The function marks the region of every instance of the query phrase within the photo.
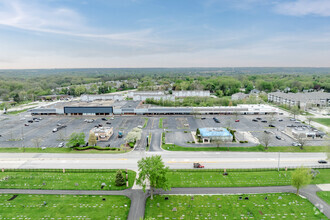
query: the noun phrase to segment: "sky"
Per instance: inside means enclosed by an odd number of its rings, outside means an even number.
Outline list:
[[[330,67],[330,0],[28,0],[0,0],[0,69],[75,68],[166,67]]]

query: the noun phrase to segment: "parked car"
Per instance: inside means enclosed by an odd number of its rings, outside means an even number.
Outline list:
[[[138,128],[142,129],[144,127],[140,125],[136,127],[138,127]]]
[[[199,163],[193,163],[193,167],[196,168],[204,168],[204,166]]]
[[[61,126],[61,124],[59,123],[57,123],[57,126]]]
[[[276,139],[281,140],[283,139],[279,136],[276,136]]]
[[[220,123],[220,121],[215,117],[213,117],[213,119],[216,123]]]
[[[112,123],[108,121],[105,123],[110,125]]]
[[[280,122],[281,122],[284,120],[282,119],[277,120]]]
[[[296,146],[300,147],[301,145],[301,144],[297,142],[293,142],[292,145],[292,146]]]
[[[109,118],[112,120],[114,120],[114,117]]]
[[[59,143],[58,147],[60,147],[58,148],[64,147],[64,142],[60,142],[62,143]]]
[[[267,123],[267,121],[265,120],[263,120],[260,122]]]
[[[255,118],[258,120],[262,120],[262,118],[258,117],[259,118]]]
[[[239,122],[241,120],[236,119],[238,120],[235,120],[235,122]]]
[[[283,115],[283,113],[279,113],[279,115]]]
[[[205,120],[207,118],[203,117],[202,116],[201,120]]]
[[[29,126],[29,124],[25,123],[24,126]]]
[[[269,127],[275,127],[275,125],[270,124]]]
[[[101,120],[106,121],[108,120],[105,118],[101,118]]]
[[[33,123],[33,120],[28,120],[28,123]]]
[[[318,163],[322,164],[326,164],[329,163],[325,160],[319,160]]]
[[[292,118],[290,118],[290,121],[296,121],[296,119]]]
[[[272,132],[265,130],[264,129],[264,133],[269,134]]]
[[[256,119],[252,119],[253,122],[258,122],[258,120]]]

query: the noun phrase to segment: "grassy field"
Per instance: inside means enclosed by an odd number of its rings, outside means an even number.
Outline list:
[[[271,193],[267,194],[255,194],[233,195],[193,195],[180,195],[166,196],[168,195],[155,196],[153,201],[148,198],[146,205],[145,217],[155,219],[223,219],[308,219],[327,219],[327,217],[317,209],[308,200],[291,193]],[[168,196],[168,200],[164,199]],[[240,201],[239,197],[243,197]],[[248,200],[244,199],[248,196]]]
[[[126,153],[132,150],[133,149],[130,149],[126,151],[124,151],[121,149],[117,151],[113,150],[94,150],[96,149],[83,150],[79,151],[72,148],[47,148],[43,150],[40,148],[36,148],[34,147],[30,148],[24,147],[26,148],[19,148],[15,147],[11,148],[4,148],[0,147],[0,153],[66,153],[85,154],[113,154]]]
[[[319,123],[330,127],[330,118],[313,118],[312,120]]]
[[[35,220],[40,219],[127,219],[130,206],[130,199],[124,196],[110,196],[72,195],[16,195],[18,196],[10,201],[7,201],[14,196],[10,194],[0,194],[0,219],[31,219]]]
[[[298,147],[290,146],[268,147],[266,151],[263,146],[256,146],[254,147],[229,147],[229,151],[258,152],[326,152],[329,147],[325,146],[304,146],[302,150]],[[173,151],[228,151],[228,147],[184,147],[176,145],[170,144],[163,144],[162,147],[164,150]]]
[[[316,193],[318,194],[317,195],[326,202],[330,205],[330,191],[320,191]]]
[[[108,172],[96,172],[74,173],[67,170],[66,173],[56,172],[31,172],[27,171],[23,172],[0,172],[0,188],[23,189],[47,189],[78,190],[101,190],[101,184],[105,183],[106,185],[103,190],[122,190],[128,188],[125,186],[115,186],[115,182],[116,170],[111,170]],[[134,171],[128,170],[129,183],[129,187],[133,186],[136,174]]]
[[[200,170],[196,171],[184,171],[176,170],[168,173],[168,178],[172,187],[236,187],[259,186],[266,186],[287,185],[291,185],[291,171],[263,171],[251,172],[227,171],[229,175],[225,176],[223,175],[223,171],[204,171]],[[319,169],[320,174],[318,174],[311,184],[330,183],[330,169]]]

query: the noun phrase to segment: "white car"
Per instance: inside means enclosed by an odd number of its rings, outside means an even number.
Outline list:
[[[64,142],[60,142],[62,143],[59,143],[58,147],[60,147],[58,148],[64,147]]]
[[[300,147],[301,145],[301,144],[297,142],[293,142],[292,145],[292,146],[296,146]]]
[[[144,127],[140,125],[136,127],[138,127],[138,128],[142,129]]]

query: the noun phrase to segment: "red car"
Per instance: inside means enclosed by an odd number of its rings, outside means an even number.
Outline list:
[[[236,119],[238,120],[235,120],[235,122],[239,122],[241,120]]]

